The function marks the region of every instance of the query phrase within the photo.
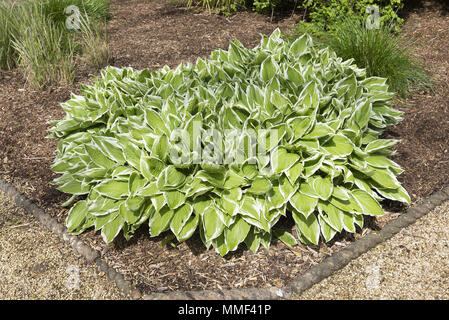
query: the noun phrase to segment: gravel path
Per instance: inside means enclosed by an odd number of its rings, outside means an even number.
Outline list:
[[[86,263],[72,248],[68,246],[54,234],[44,229],[35,219],[16,207],[4,194],[0,193],[0,299],[113,299],[123,299],[115,285],[107,279],[106,275],[97,272],[95,265]]]
[[[397,235],[354,260],[344,268],[303,293],[296,299],[445,299],[449,299],[449,200],[433,210],[414,224],[400,231]]]

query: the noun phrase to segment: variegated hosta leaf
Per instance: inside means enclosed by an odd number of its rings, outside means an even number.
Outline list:
[[[328,49],[317,49],[309,36],[304,35],[291,43],[284,41],[277,29],[270,37],[263,36],[259,46],[248,50],[237,41],[230,44],[229,50],[214,50],[208,60],[198,59],[196,64],[182,64],[173,69],[167,67],[154,71],[107,67],[92,84],[83,87],[80,94],[61,104],[66,113],[65,119],[52,122],[51,137],[59,139],[56,157],[51,169],[61,175],[52,182],[60,191],[74,195],[63,205],[71,207],[66,222],[69,231],[79,233],[91,227],[100,230],[105,242],[111,242],[121,231],[127,240],[141,224],[148,223],[151,237],[170,231],[180,243],[198,232],[207,249],[213,246],[221,256],[235,250],[243,242],[254,252],[262,245],[268,249],[273,236],[290,245],[298,243],[294,235],[275,227],[281,217],[294,218],[298,240],[307,244],[316,244],[322,239],[329,242],[340,231],[355,232],[357,227],[363,227],[363,215],[377,216],[384,213],[379,202],[385,198],[409,203],[410,197],[397,179],[403,169],[387,157],[398,140],[378,139],[384,129],[401,121],[402,113],[390,107],[393,93],[389,92],[385,79],[375,77],[367,78],[365,71],[356,67],[351,60],[344,61]]]

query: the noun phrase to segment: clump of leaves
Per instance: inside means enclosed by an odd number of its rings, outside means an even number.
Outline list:
[[[375,77],[367,78],[365,70],[357,68],[351,60],[344,61],[328,48],[320,49],[313,46],[311,38],[304,35],[291,44],[282,40],[277,29],[270,37],[263,36],[260,45],[252,49],[245,48],[237,41],[231,43],[228,51],[214,50],[208,60],[199,58],[195,64],[182,64],[173,69],[166,67],[153,72],[109,67],[101,71],[103,76],[61,105],[66,112],[65,119],[53,122],[51,137],[60,139],[52,171],[63,174],[53,181],[59,190],[73,195],[66,206],[83,197],[71,208],[66,222],[69,231],[79,233],[91,227],[100,230],[105,241],[110,243],[121,231],[128,240],[138,227],[148,222],[151,237],[171,232],[181,243],[198,231],[206,248],[213,246],[221,256],[235,249],[243,242],[255,252],[261,244],[268,248],[274,236],[290,244],[297,243],[294,235],[274,228],[281,216],[293,217],[299,240],[307,244],[317,244],[321,238],[328,242],[340,231],[355,232],[357,226],[363,227],[363,215],[384,215],[379,202],[383,198],[409,202],[409,196],[396,178],[403,170],[387,157],[398,140],[378,138],[384,129],[399,122],[402,113],[391,108],[392,93],[387,90],[386,79]],[[222,161],[226,147],[238,145],[251,146],[267,142],[266,152],[255,155],[245,152],[241,155],[241,161],[230,162]],[[197,146],[207,147],[213,139],[206,134],[211,130],[224,138],[224,149],[215,148],[213,154],[219,157],[199,157]],[[247,132],[267,130],[271,136],[263,135],[253,141]],[[187,141],[180,142],[179,130],[189,133]],[[237,138],[229,139],[229,130],[238,130]],[[182,156],[183,161],[176,161],[172,153]],[[207,137],[198,143],[199,135]],[[195,123],[200,125],[195,135]]]
[[[359,0],[355,1],[345,0],[305,0],[298,6],[304,8],[311,22],[320,30],[332,30],[342,17],[363,17],[364,20],[369,19],[378,19],[381,25],[391,25],[394,30],[399,31],[399,26],[403,23],[403,19],[397,15],[397,11],[404,7],[404,1],[400,0]]]

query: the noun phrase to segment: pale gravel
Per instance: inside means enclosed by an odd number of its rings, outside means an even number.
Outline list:
[[[363,299],[402,300],[416,299],[425,300],[449,300],[449,201],[447,201],[410,226],[402,230],[392,238],[367,252],[351,262],[345,267],[295,298],[300,299],[330,300],[343,299],[359,300]]]
[[[35,219],[13,204],[4,194],[0,192],[0,299],[4,300],[41,299],[56,299],[60,300],[71,299],[124,299],[115,284],[108,280],[106,275],[97,271],[95,264],[88,264],[80,255],[57,236],[40,225]]]

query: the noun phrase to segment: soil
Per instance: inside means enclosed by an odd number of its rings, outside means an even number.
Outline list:
[[[223,259],[213,250],[206,250],[197,235],[174,248],[160,245],[162,238],[149,238],[147,229],[143,226],[130,242],[118,237],[111,245],[105,245],[99,234],[90,231],[80,236],[101,252],[103,257],[146,293],[157,291],[248,287],[281,286],[334,252],[346,246],[356,238],[380,228],[388,221],[402,212],[404,207],[395,203],[384,203],[391,213],[376,219],[367,220],[367,227],[354,235],[343,234],[330,243],[314,247],[297,246],[290,248],[279,242],[273,243],[270,250],[262,249],[255,254],[243,246]],[[129,66],[139,69],[148,68],[152,71],[165,65],[173,67],[182,62],[193,62],[199,57],[207,57],[212,49],[228,47],[230,41],[236,38],[246,46],[253,47],[259,43],[261,34],[269,34],[278,26],[284,31],[301,19],[300,13],[272,18],[249,12],[243,12],[227,17],[168,5],[163,1],[127,0],[112,0],[112,17],[108,31],[114,66]],[[432,90],[415,92],[397,103],[397,107],[405,112],[404,121],[386,132],[384,137],[394,137],[402,140],[393,159],[405,168],[400,180],[415,202],[442,188],[449,180],[449,154],[448,150],[449,132],[449,18],[437,3],[430,3],[408,12],[404,31],[417,38],[416,55],[430,71],[434,81]],[[69,197],[54,189],[49,183],[56,176],[48,169],[52,161],[57,141],[46,139],[49,120],[63,119],[64,113],[58,104],[70,98],[70,92],[77,92],[81,84],[90,81],[97,71],[84,69],[76,75],[76,83],[69,87],[52,87],[42,91],[36,91],[28,87],[18,71],[0,71],[0,176],[9,181],[48,212],[63,222],[68,212],[59,205]],[[293,227],[286,222],[285,227]]]

